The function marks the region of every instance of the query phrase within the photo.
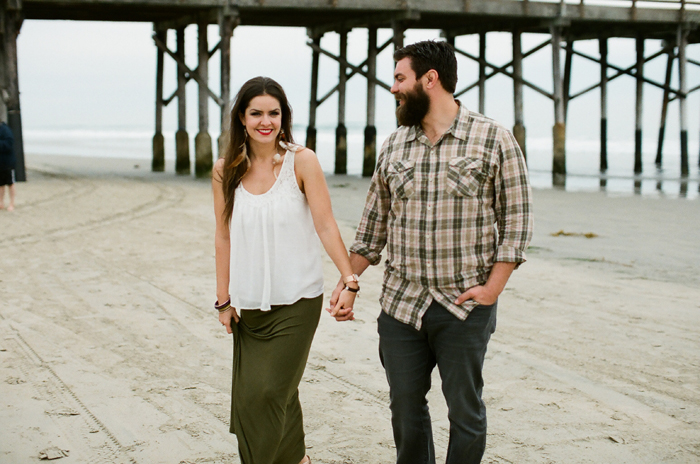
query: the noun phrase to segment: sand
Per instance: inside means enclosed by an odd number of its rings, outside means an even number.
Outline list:
[[[228,433],[232,343],[219,324],[214,309],[214,222],[209,182],[164,173],[155,174],[141,161],[28,156],[29,182],[18,185],[17,211],[0,213],[0,464],[36,462],[42,452],[66,463],[236,463],[236,438]],[[700,204],[693,200],[535,190],[536,230],[527,262],[514,274],[499,302],[498,328],[490,344],[485,369],[489,434],[484,463],[700,463]],[[354,323],[338,323],[324,313],[300,389],[305,415],[308,450],[315,464],[390,463],[395,455],[388,410],[388,387],[378,358],[376,327],[382,265],[365,272]],[[347,244],[351,242],[369,181],[353,177],[328,177],[337,218]],[[444,461],[449,427],[437,371],[429,397],[439,463]],[[326,257],[327,299],[338,275]]]

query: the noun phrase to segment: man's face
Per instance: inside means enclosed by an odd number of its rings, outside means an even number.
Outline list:
[[[419,125],[428,112],[430,104],[430,98],[424,90],[422,82],[416,79],[415,73],[411,67],[410,58],[405,58],[396,63],[394,82],[391,91],[399,103],[399,105],[396,110],[396,114],[399,124],[403,126],[410,126]]]

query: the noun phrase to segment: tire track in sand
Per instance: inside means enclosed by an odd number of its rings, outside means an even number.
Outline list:
[[[56,372],[33,348],[11,324],[3,324],[8,330],[4,330],[3,337],[6,343],[12,343],[15,347],[14,352],[18,357],[19,364],[17,366],[27,380],[39,394],[41,398],[49,402],[53,412],[47,411],[47,414],[75,417],[75,420],[65,421],[54,420],[71,443],[82,445],[80,450],[73,452],[71,456],[76,458],[80,461],[98,464],[137,464],[136,460],[128,455],[127,450],[104,424],[78,397]],[[90,456],[78,456],[78,452],[90,451]]]
[[[12,245],[35,243],[42,240],[62,238],[83,232],[110,226],[116,223],[124,222],[151,215],[175,205],[182,201],[185,195],[183,188],[164,185],[160,183],[148,183],[148,185],[156,187],[157,195],[149,201],[123,211],[117,212],[109,215],[91,219],[66,227],[61,227],[28,233],[0,240],[0,248]],[[130,181],[147,183],[148,182],[133,178]],[[82,192],[78,195],[84,195],[93,191],[87,192]]]

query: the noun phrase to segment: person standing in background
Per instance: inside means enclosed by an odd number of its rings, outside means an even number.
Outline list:
[[[4,204],[5,186],[9,192],[9,203],[6,209],[10,212],[14,210],[15,204],[15,177],[14,172],[16,161],[14,150],[14,139],[12,131],[4,121],[0,123],[0,210],[5,208]]]

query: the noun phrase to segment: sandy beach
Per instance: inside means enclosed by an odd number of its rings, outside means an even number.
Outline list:
[[[232,342],[214,313],[214,219],[209,181],[152,172],[145,162],[31,155],[27,160],[29,182],[18,185],[16,212],[0,211],[0,464],[39,462],[41,451],[50,456],[66,451],[56,462],[165,464],[238,463],[235,436],[228,434]],[[700,200],[535,190],[536,232],[525,264],[515,273],[499,302],[498,327],[487,352],[484,398],[488,408],[489,434],[484,463],[604,463],[619,464],[700,463]],[[305,416],[308,452],[315,464],[391,463],[395,457],[388,405],[388,387],[377,353],[376,317],[383,270],[383,264],[365,272],[354,323],[339,323],[323,314],[300,390]],[[337,218],[347,246],[351,244],[369,180],[330,175],[328,181]],[[430,400],[438,462],[444,462],[449,426],[436,370]],[[326,302],[338,278],[334,265],[325,257]]]

